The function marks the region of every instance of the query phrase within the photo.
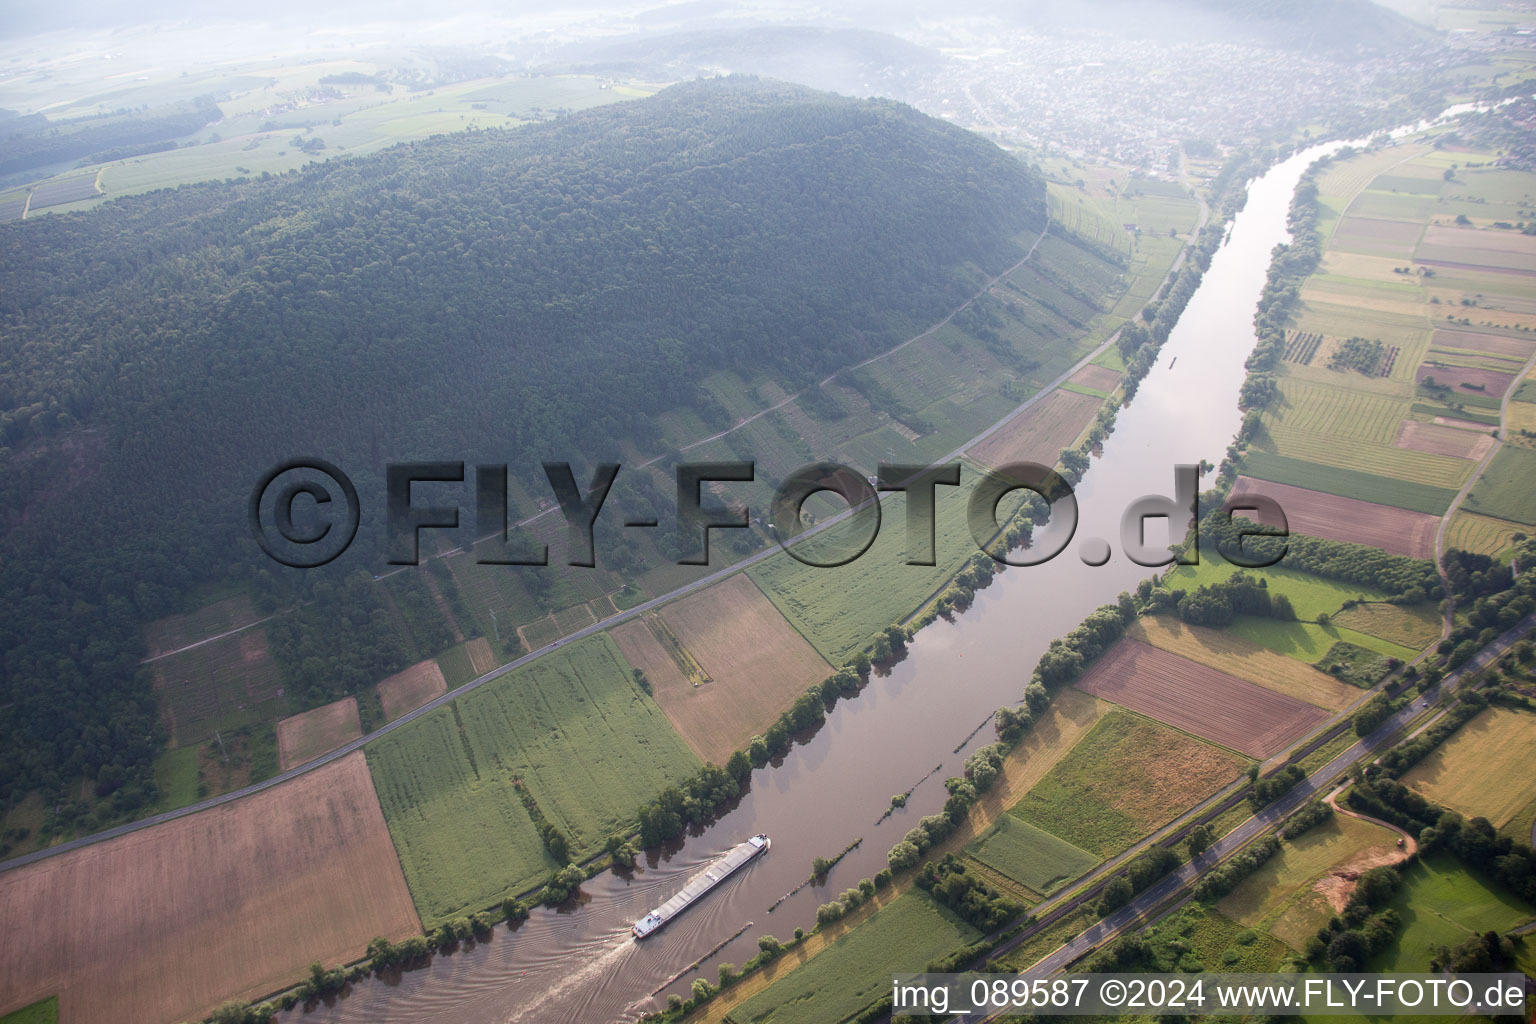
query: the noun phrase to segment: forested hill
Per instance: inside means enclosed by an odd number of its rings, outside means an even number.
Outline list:
[[[5,690],[0,695],[0,785],[48,785],[111,762],[133,779],[153,749],[153,701],[137,672],[139,623],[173,611],[192,583],[252,570],[242,505],[255,479],[278,458],[319,453],[355,473],[407,458],[493,459],[533,473],[541,460],[616,457],[620,439],[659,452],[654,414],[685,404],[723,428],[726,414],[697,384],[717,367],[770,375],[790,391],[892,345],[958,304],[980,279],[1020,258],[1017,234],[1044,221],[1043,183],[994,145],[895,103],[846,99],[753,79],[697,82],[517,131],[458,133],[264,180],[206,184],[112,201],[92,211],[0,226],[0,551],[6,615],[0,625]]]

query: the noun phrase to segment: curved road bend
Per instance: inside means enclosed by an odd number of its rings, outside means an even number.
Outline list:
[[[777,553],[777,544],[683,586],[583,628],[555,642],[498,667],[438,697],[407,714],[320,757],[243,788],[187,806],[147,817],[0,862],[0,872],[12,869],[253,795],[330,763],[484,685],[531,662],[558,647],[608,629],[720,581]],[[942,463],[958,460],[964,452],[988,438],[1035,405],[1118,341],[1119,329],[1064,372],[990,426],[935,462]],[[857,508],[845,510],[805,531],[802,536],[812,536],[850,516]],[[1189,247],[1186,243],[1164,277],[1164,285],[1182,265]],[[1021,260],[964,303],[969,304],[1025,261]],[[1199,228],[1205,227],[1207,206],[1202,198]],[[926,334],[949,321],[947,317]]]
[[[1417,697],[1372,732],[1214,844],[1198,861],[1187,863],[1133,899],[1131,903],[1098,922],[1021,973],[1043,976],[1061,971],[1102,944],[1145,922],[1143,918],[1190,886],[1205,871],[1217,865],[1315,797],[1328,792],[1352,767],[1385,746],[1423,712],[1423,703]],[[1431,703],[1458,689],[1465,676],[1486,666],[1536,627],[1536,614],[1532,614],[1502,634],[1465,665],[1446,676],[1438,686],[1423,696]],[[1037,924],[999,946],[987,956],[995,958],[1022,944],[1043,926]],[[987,1019],[976,1015],[964,1015],[953,1019],[970,1024]],[[1442,709],[1433,718],[1438,718],[1446,712]]]

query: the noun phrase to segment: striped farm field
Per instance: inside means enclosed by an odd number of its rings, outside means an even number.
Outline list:
[[[1530,770],[1536,762],[1536,714],[1492,707],[1476,716],[1404,775],[1401,781],[1432,801],[1470,817],[1486,817],[1497,829],[1536,799],[1536,773]]]
[[[1278,752],[1327,719],[1329,713],[1317,707],[1183,657],[1129,637],[1100,657],[1075,685],[1082,690],[1253,757],[1266,758]]]
[[[666,786],[677,783],[697,769],[700,762],[637,683],[612,640],[605,633],[569,644],[492,682],[370,744],[367,751],[382,808],[422,920],[434,923],[482,908],[533,885],[554,868],[514,782],[521,786],[550,824],[564,832],[577,856],[600,850],[609,831],[630,826],[635,810]]]
[[[1332,617],[1332,624],[1337,627],[1380,638],[1413,651],[1421,650],[1440,640],[1442,621],[1434,604],[1428,602],[1410,606],[1373,602],[1360,604],[1340,611]]]
[[[1386,506],[1435,518],[1442,516],[1456,495],[1455,490],[1321,464],[1262,451],[1251,451],[1243,460],[1242,469],[1247,476],[1298,490],[1337,497],[1360,504]],[[1314,535],[1349,540],[1328,532],[1325,521]],[[1405,545],[1400,537],[1392,552],[1410,554],[1412,550],[1398,550]],[[1308,500],[1308,495],[1294,495],[1299,505]],[[1379,546],[1386,546],[1378,541],[1359,541]],[[1417,539],[1407,547],[1418,549]],[[1321,500],[1310,497],[1310,503],[1315,504]],[[1390,540],[1392,532],[1382,534]],[[1365,515],[1370,510],[1355,510]],[[1413,557],[1427,557],[1420,552]]]
[[[1098,857],[1071,844],[1010,814],[1004,814],[980,837],[967,847],[967,851],[981,863],[1022,884],[1037,893],[1048,895],[1067,882],[1080,876],[1098,864]]]
[[[1248,476],[1240,476],[1233,485],[1232,496],[1259,495],[1270,497],[1277,502],[1284,513],[1290,530],[1308,535],[1378,547],[1390,553],[1417,558],[1431,557],[1439,519],[1436,515],[1388,506]]]
[[[1285,380],[1281,386],[1283,399],[1277,412],[1266,412],[1264,421],[1276,455],[1352,471],[1394,477],[1453,490],[1460,487],[1472,467],[1464,460],[1400,447],[1397,443],[1403,421],[1410,416],[1411,402],[1405,398],[1395,398],[1299,380]]]
[[[1143,616],[1127,632],[1127,636],[1225,673],[1324,709],[1341,711],[1362,697],[1360,690],[1297,660],[1272,652],[1247,639],[1223,631],[1185,624],[1170,616]]]
[[[1446,545],[1448,549],[1458,549],[1479,554],[1495,555],[1511,547],[1516,533],[1529,533],[1531,528],[1525,525],[1465,511],[1458,511],[1447,530]]]

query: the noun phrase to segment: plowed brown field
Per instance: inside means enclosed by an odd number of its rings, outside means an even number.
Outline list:
[[[1439,520],[1434,516],[1293,486],[1239,476],[1232,490],[1233,497],[1251,494],[1267,495],[1278,502],[1285,514],[1291,531],[1324,538],[1376,546],[1392,554],[1423,558],[1432,557],[1434,536]]]
[[[1435,454],[1474,460],[1481,460],[1493,445],[1493,438],[1486,432],[1473,432],[1449,426],[1429,424],[1411,420],[1405,420],[1401,423],[1395,443],[1396,447]]]
[[[1076,685],[1081,689],[1185,731],[1258,758],[1270,757],[1330,717],[1327,711],[1133,639],[1124,639],[1098,660]]]
[[[275,726],[281,769],[286,770],[325,754],[362,735],[356,697],[350,696],[337,701],[282,720]]]
[[[0,873],[0,898],[9,926],[0,930],[0,1012],[58,993],[61,1023],[161,1024],[203,1017],[227,997],[256,998],[299,979],[312,960],[332,966],[360,955],[372,937],[403,938],[421,929],[361,751],[275,787],[234,802]]]

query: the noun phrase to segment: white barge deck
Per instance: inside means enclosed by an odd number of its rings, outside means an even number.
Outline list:
[[[644,938],[658,930],[747,863],[768,850],[771,844],[767,834],[758,834],[730,850],[688,881],[678,893],[650,912],[633,926],[632,931],[637,939]]]

